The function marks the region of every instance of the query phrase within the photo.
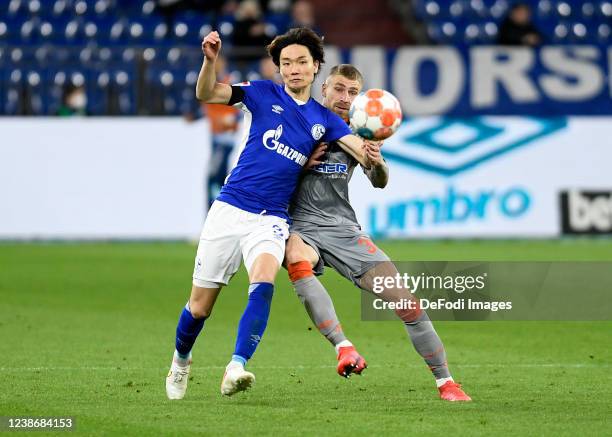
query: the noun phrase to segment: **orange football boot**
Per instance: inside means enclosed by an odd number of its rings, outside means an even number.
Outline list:
[[[440,398],[444,400],[451,401],[471,401],[472,399],[461,389],[461,385],[452,381],[448,381],[444,384],[438,388],[440,394]]]
[[[356,374],[360,374],[367,368],[367,364],[363,357],[357,352],[354,346],[348,346],[344,347],[340,347],[339,350],[337,359],[338,359],[337,373],[341,376],[347,378],[353,373]]]

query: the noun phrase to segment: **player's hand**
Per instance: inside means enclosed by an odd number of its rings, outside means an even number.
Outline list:
[[[367,159],[372,166],[380,166],[384,164],[384,161],[381,154],[380,150],[382,146],[382,141],[376,141],[364,140],[364,148]]]
[[[309,159],[305,166],[305,169],[310,169],[313,167],[322,163],[322,159],[325,154],[327,150],[328,144],[326,143],[321,143],[316,146]]]
[[[212,31],[205,36],[202,42],[202,50],[207,60],[211,61],[215,61],[221,49],[222,42],[219,35],[217,31]]]

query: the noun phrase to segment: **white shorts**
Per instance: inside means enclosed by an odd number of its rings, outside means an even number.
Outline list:
[[[288,224],[285,219],[275,216],[248,212],[221,201],[215,201],[209,211],[203,227],[197,251],[193,276],[193,284],[200,287],[210,288],[215,284],[221,284],[226,285],[239,268],[242,255],[248,272],[257,257],[261,254],[266,253],[275,256],[280,265],[284,258],[285,242],[289,234]]]

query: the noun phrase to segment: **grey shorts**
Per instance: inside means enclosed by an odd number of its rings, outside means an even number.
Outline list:
[[[303,241],[314,249],[319,256],[319,261],[313,270],[316,276],[323,275],[324,265],[331,267],[343,276],[359,286],[359,280],[363,274],[377,265],[390,260],[388,256],[372,242],[369,236],[357,227],[349,228],[294,225],[290,227],[290,232],[299,235]]]

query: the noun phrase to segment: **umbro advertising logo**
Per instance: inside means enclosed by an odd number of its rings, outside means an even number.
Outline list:
[[[510,118],[495,117],[450,118],[430,117],[404,124],[392,138],[384,143],[383,153],[386,158],[392,161],[429,172],[448,177],[467,171],[516,149],[532,144],[543,137],[550,135],[566,126],[566,120],[558,118],[540,119],[532,117],[518,120]]]

